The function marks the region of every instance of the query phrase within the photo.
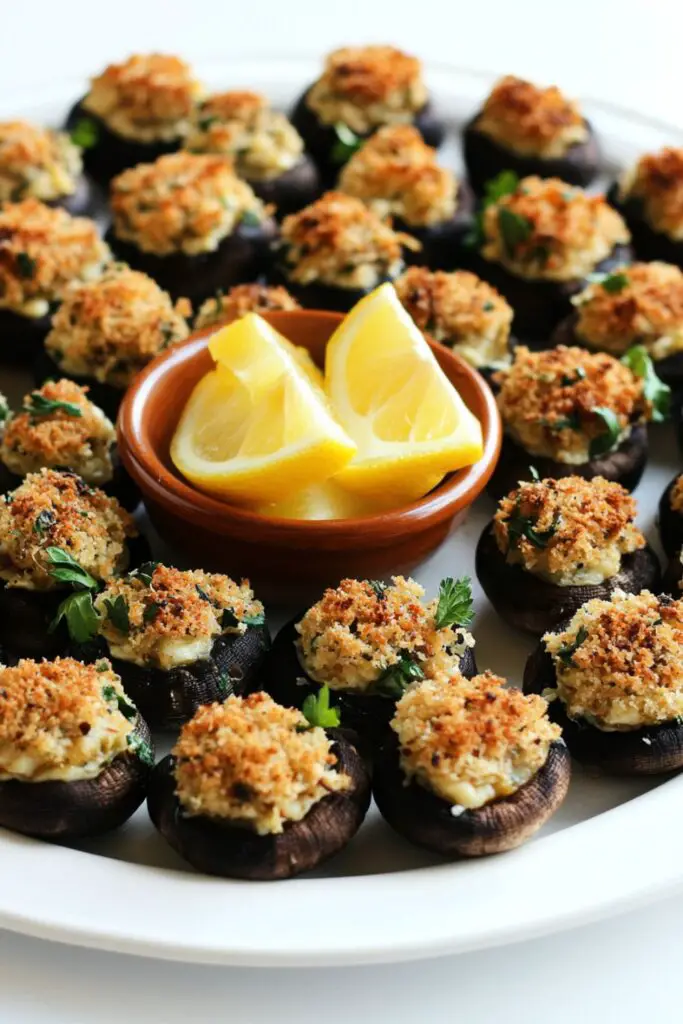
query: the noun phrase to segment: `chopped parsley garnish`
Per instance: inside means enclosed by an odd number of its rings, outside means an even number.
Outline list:
[[[205,117],[204,117],[199,120],[199,126],[200,130],[205,131],[209,129],[213,124],[219,121],[218,115],[210,115]]]
[[[516,543],[523,538],[527,540],[535,547],[540,550],[545,548],[548,542],[556,532],[559,521],[559,514],[549,528],[543,531],[538,530],[534,521],[531,517],[522,515],[520,509],[520,499],[518,498],[515,512],[507,519],[508,532],[511,543]]]
[[[403,654],[397,663],[389,668],[371,687],[368,692],[375,695],[384,696],[396,699],[400,698],[411,683],[424,679],[424,673],[420,665],[407,654]]]
[[[599,282],[603,290],[611,294],[616,294],[622,291],[629,284],[629,280],[627,274],[623,272],[615,272],[610,274],[605,275]]]
[[[374,592],[376,596],[379,600],[383,599],[387,589],[387,585],[383,581],[377,580],[367,580],[368,583]]]
[[[440,629],[454,625],[465,626],[470,625],[473,619],[473,603],[470,577],[465,576],[458,579],[454,579],[450,577],[444,579],[440,582],[438,601],[435,617],[436,628]]]
[[[105,658],[103,660],[96,662],[95,666],[97,673],[102,673],[108,671],[111,667],[109,662]]]
[[[160,563],[156,561],[148,561],[141,564],[138,568],[134,569],[128,573],[128,577],[140,579],[146,586],[150,586],[152,582],[152,577],[155,570]]]
[[[308,695],[303,702],[302,711],[310,727],[333,728],[338,727],[341,721],[339,709],[335,707],[330,707],[330,691],[328,685],[323,685],[320,689],[318,695],[312,694]]]
[[[505,196],[515,192],[519,184],[519,176],[512,170],[503,170],[497,176],[485,183],[481,209],[476,215],[474,225],[472,229],[465,238],[464,243],[468,248],[478,248],[484,243],[483,214],[488,207]]]
[[[211,598],[208,594],[199,584],[195,584],[195,588],[197,593],[201,599],[211,604],[213,603]]]
[[[498,225],[505,250],[508,257],[512,259],[518,246],[527,241],[533,233],[533,225],[529,219],[504,207],[498,211]]]
[[[342,122],[337,122],[334,126],[334,130],[336,139],[330,153],[331,162],[337,165],[345,164],[349,159],[362,145],[364,140],[351,130],[347,125]]]
[[[76,643],[83,644],[93,639],[97,632],[100,620],[92,602],[92,594],[88,591],[80,590],[69,595],[59,605],[55,616],[49,625],[48,632],[53,634],[62,619],[65,619],[70,638]],[[98,669],[99,672],[106,669]]]
[[[618,444],[622,431],[622,427],[616,414],[610,409],[606,407],[596,407],[591,410],[593,414],[599,418],[604,425],[605,430],[590,441],[589,454],[592,459],[608,453]]]
[[[83,149],[89,149],[94,147],[98,140],[98,127],[95,121],[89,118],[80,118],[76,123],[70,133],[71,142]]]
[[[60,582],[71,584],[76,590],[96,591],[99,587],[98,581],[91,576],[69,553],[58,547],[46,547],[46,552],[49,563],[49,572],[52,577]]]
[[[566,374],[561,377],[560,382],[561,386],[566,387],[576,384],[577,382],[586,378],[586,373],[583,367],[579,366],[570,374]]]
[[[32,419],[58,411],[62,411],[70,416],[78,418],[82,417],[82,409],[76,404],[69,402],[47,398],[36,391],[32,392],[28,401],[24,405],[22,411],[29,414]]]
[[[34,522],[33,531],[41,536],[45,534],[55,522],[55,513],[50,509],[45,509],[39,513]]]
[[[128,699],[125,695],[119,694],[113,685],[108,684],[102,687],[102,695],[106,702],[110,704],[115,704],[120,713],[127,719],[131,721],[135,719],[137,715],[137,709]]]
[[[127,737],[129,749],[146,765],[153,768],[155,763],[153,749],[137,732],[132,732]]]
[[[143,613],[143,623],[148,624],[154,622],[162,606],[159,602],[152,601],[146,606]]]
[[[260,216],[254,211],[247,210],[242,215],[240,222],[242,224],[249,227],[258,227],[262,222]]]
[[[637,345],[631,347],[621,359],[622,364],[629,368],[634,374],[643,380],[643,397],[652,405],[652,422],[660,423],[665,421],[669,418],[671,401],[671,388],[657,377],[652,360],[644,346]]]
[[[558,651],[558,656],[565,666],[569,667],[573,665],[573,656],[576,651],[588,637],[588,632],[584,626],[580,626],[575,638],[572,642],[566,643],[561,646]]]
[[[255,627],[263,625],[265,622],[265,616],[262,614],[257,614],[252,616],[242,616],[241,622],[250,627]]]
[[[130,629],[129,608],[126,599],[121,595],[117,595],[113,600],[109,599],[104,600],[108,619],[117,630],[124,634],[128,634]]]
[[[37,265],[37,261],[31,257],[25,252],[20,252],[16,254],[15,260],[19,276],[25,279],[30,279],[34,277]]]
[[[578,412],[573,412],[569,415],[551,420],[544,418],[540,419],[539,423],[544,426],[553,431],[560,431],[564,429],[581,430],[581,421]]]

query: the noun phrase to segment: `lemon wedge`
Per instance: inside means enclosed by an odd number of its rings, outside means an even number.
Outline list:
[[[286,495],[327,479],[346,465],[355,453],[355,445],[333,418],[322,397],[281,336],[256,314],[252,313],[220,330],[212,339],[208,348],[221,360],[195,387],[182,414],[171,445],[171,458],[181,473],[201,489],[238,503],[274,502]]]
[[[332,478],[322,483],[285,496],[273,503],[265,503],[255,508],[260,514],[290,519],[313,520],[325,520],[358,518],[386,511],[394,507],[396,503],[390,499],[372,499],[353,492],[343,487]]]
[[[476,462],[484,451],[480,424],[440,368],[427,342],[399,301],[393,286],[386,283],[360,301],[351,311],[329,341],[326,353],[325,384],[333,415],[359,448],[353,460],[334,478],[340,485],[366,496],[404,502],[417,499],[436,486],[447,473]]]

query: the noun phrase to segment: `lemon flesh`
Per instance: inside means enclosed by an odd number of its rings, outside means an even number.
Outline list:
[[[404,502],[418,499],[439,483],[447,473],[475,463],[483,453],[481,425],[440,368],[427,342],[399,301],[393,286],[385,284],[359,302],[340,325],[328,344],[326,354],[325,384],[333,415],[357,446],[357,454],[334,478],[342,486],[365,496]]]

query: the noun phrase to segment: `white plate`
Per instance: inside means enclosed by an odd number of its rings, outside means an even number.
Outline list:
[[[52,846],[0,830],[0,926],[35,936],[123,952],[200,962],[262,966],[354,964],[419,958],[501,944],[572,926],[631,907],[683,885],[682,777],[663,782],[606,779],[576,770],[567,801],[546,828],[521,850],[487,859],[444,865],[394,836],[373,807],[356,839],[325,870],[303,878],[271,884],[219,880],[191,873],[154,831],[143,807],[119,833],[72,848]],[[318,70],[318,59],[258,59],[198,67],[210,87],[253,87],[268,92],[278,104],[287,105]],[[599,132],[609,170],[634,159],[641,151],[683,140],[682,131],[587,99],[584,108]],[[486,603],[475,581],[477,662],[519,683],[531,641],[505,627]],[[473,574],[473,546],[492,511],[491,502],[482,497],[467,520],[415,574],[432,595],[443,575]],[[435,99],[457,125],[479,105],[492,76],[430,65],[428,75]],[[654,519],[659,495],[680,465],[672,428],[653,429],[653,459],[638,493],[641,526],[655,540]],[[83,86],[72,83],[30,100],[31,106],[0,105],[0,116],[24,115],[56,123]],[[15,396],[22,382],[5,374],[0,382]],[[459,163],[456,137],[444,151],[447,161]]]

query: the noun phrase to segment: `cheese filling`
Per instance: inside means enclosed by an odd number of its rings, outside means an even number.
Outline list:
[[[66,133],[43,128],[24,121],[0,122],[0,204],[34,198],[43,201],[57,200],[75,193],[82,171],[82,162],[79,149]]]

